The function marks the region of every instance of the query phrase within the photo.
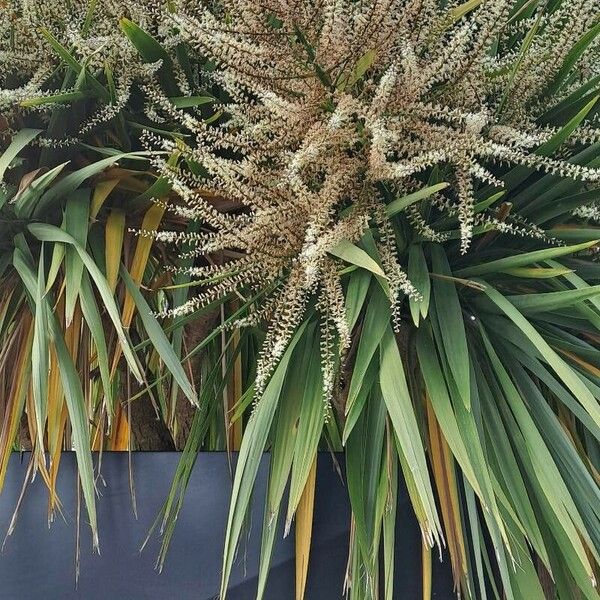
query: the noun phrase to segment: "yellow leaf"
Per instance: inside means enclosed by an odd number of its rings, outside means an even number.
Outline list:
[[[138,285],[141,283],[153,242],[153,238],[149,236],[139,236],[134,255],[129,272],[134,282]],[[157,229],[163,216],[165,209],[164,205],[154,204],[146,213],[141,226],[141,231],[153,231]],[[127,328],[130,324],[133,316],[135,305],[133,299],[129,293],[127,293],[124,304],[122,319],[123,325]]]
[[[431,600],[432,582],[432,570],[431,551],[431,547],[422,540],[422,589],[423,591],[422,600]]]
[[[122,210],[116,209],[112,209],[107,220],[105,230],[105,249],[106,271],[107,280],[110,288],[114,293],[116,286],[120,265],[123,240],[125,228],[125,214]]]
[[[16,354],[10,390],[7,399],[6,411],[3,417],[2,428],[0,435],[0,489],[2,489],[13,445],[23,411],[26,396],[29,388],[31,347],[33,339],[33,321],[30,313],[26,312],[21,318],[21,330],[19,338],[20,345]]]
[[[149,236],[139,236],[137,242],[136,247],[129,271],[131,278],[138,286],[141,283],[153,242],[153,238]],[[153,231],[157,229],[165,210],[165,205],[154,204],[149,208],[144,217],[141,227],[141,231]],[[135,303],[130,293],[126,291],[122,314],[122,324],[126,330],[130,325],[133,317],[135,307]],[[112,374],[116,371],[117,365],[120,358],[122,350],[120,344],[117,344],[112,365]],[[121,410],[117,407],[117,413]]]
[[[429,399],[427,399],[426,406],[429,432],[430,456],[434,477],[436,484],[446,537],[448,550],[450,555],[455,588],[459,590],[467,570],[467,562],[460,513],[460,506],[457,489],[453,457],[447,443],[444,438]]]
[[[109,450],[114,451],[125,451],[129,449],[130,431],[129,421],[127,417],[126,411],[119,403],[113,423],[113,428],[111,438],[109,444]]]
[[[90,219],[95,219],[102,206],[109,195],[119,182],[119,179],[111,179],[109,180],[102,181],[96,185],[92,197],[90,211]]]
[[[316,477],[316,465],[317,459],[315,455],[296,513],[295,546],[296,572],[296,600],[303,600],[305,592],[308,570],[313,521],[314,500]]]

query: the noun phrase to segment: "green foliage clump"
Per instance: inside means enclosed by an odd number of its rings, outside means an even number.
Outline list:
[[[78,451],[88,510],[93,514],[92,472],[87,452],[96,436],[112,439],[112,416],[115,358],[122,350],[170,427],[178,387],[198,406],[172,489],[157,522],[165,533],[162,562],[197,452],[219,444],[240,449],[225,544],[222,597],[226,591],[263,451],[271,452],[258,592],[263,597],[278,522],[296,520],[298,598],[304,594],[315,488],[315,465],[318,449],[344,450],[352,519],[347,593],[352,600],[392,599],[398,482],[404,480],[423,533],[424,587],[429,587],[431,547],[447,545],[457,591],[464,597],[544,598],[539,572],[549,572],[558,598],[595,598],[600,546],[600,266],[597,260],[600,181],[598,0],[471,0],[461,5],[430,0],[338,1],[265,4],[249,0],[224,0],[218,3],[140,3],[132,13],[117,3],[53,5],[41,12],[46,30],[30,29],[25,3],[2,21],[2,55],[18,57],[20,67],[3,76],[4,137],[12,140],[0,159],[6,178],[3,211],[11,225],[2,282],[23,281],[17,311],[7,290],[5,336],[13,336],[15,357],[31,352],[35,368],[9,387],[12,408],[5,418],[12,427],[26,406],[32,439],[43,450],[45,428],[57,449],[56,406],[38,373],[59,368]],[[124,228],[122,198],[131,209],[130,227],[139,231],[134,259],[127,267],[95,238],[97,189],[117,179],[105,226]],[[221,322],[188,356],[206,348],[194,391],[182,369],[183,324],[219,306]],[[78,306],[96,352],[77,359],[81,368],[99,365],[93,394],[78,392],[67,341]],[[136,305],[139,311],[139,342],[132,347],[124,337]],[[161,330],[137,286],[162,289],[150,297],[152,308],[168,319]],[[48,149],[89,164],[77,170],[51,160]],[[40,63],[17,54],[18,40],[29,40]],[[111,323],[114,338],[104,351],[102,321]],[[112,304],[120,272],[122,310]],[[65,25],[68,10],[78,10],[78,18]],[[58,300],[43,302],[54,284]],[[15,437],[2,437],[4,454]],[[51,226],[62,221],[70,237]],[[101,297],[107,314],[93,306]],[[39,452],[36,467],[47,468]]]

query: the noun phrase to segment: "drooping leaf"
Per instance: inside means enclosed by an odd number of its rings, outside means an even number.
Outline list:
[[[42,241],[65,243],[73,246],[84,264],[96,286],[114,326],[125,356],[133,375],[141,383],[143,378],[122,326],[118,310],[107,282],[103,275],[87,252],[82,248],[71,235],[52,225],[40,223],[31,223],[28,228],[33,235]]]
[[[168,339],[161,328],[160,324],[154,316],[149,306],[126,269],[122,266],[120,273],[128,291],[134,301],[145,329],[154,347],[166,366],[173,376],[189,401],[193,404],[197,404],[197,396],[184,371],[180,361],[176,355]]]
[[[42,244],[39,262],[35,294],[35,304],[36,310],[32,354],[32,386],[35,408],[36,429],[38,436],[37,442],[39,451],[44,452],[44,434],[47,412],[48,378],[49,367],[48,352],[49,343],[47,306],[44,299],[45,289],[45,279],[44,248]]]
[[[234,480],[225,540],[223,568],[220,593],[222,598],[226,599],[228,583],[247,508],[249,504],[255,479],[280,396],[286,372],[295,347],[298,343],[307,325],[306,321],[296,332],[274,372],[261,397],[247,425],[238,458]]]
[[[434,278],[432,286],[435,311],[441,337],[441,345],[444,349],[446,358],[458,390],[465,406],[469,410],[471,389],[470,385],[469,352],[461,305],[455,284],[447,277],[452,274],[445,254],[440,245],[432,245],[431,249],[432,269],[434,273],[444,276],[443,278]]]
[[[42,130],[40,129],[31,129],[27,128],[19,131],[12,139],[10,144],[2,154],[0,157],[0,181],[4,180],[4,174],[12,162],[23,148],[40,134]]]
[[[425,458],[422,440],[408,390],[402,362],[397,344],[389,324],[380,346],[381,357],[380,378],[381,392],[387,408],[394,431],[398,439],[400,448],[413,475],[418,494],[425,510],[426,522],[422,523],[425,535],[433,539],[437,538],[441,529]]]
[[[89,190],[79,189],[71,194],[66,203],[64,223],[65,230],[82,248],[86,247],[89,220],[90,198]],[[65,251],[65,313],[66,325],[69,326],[72,320],[76,302],[79,294],[81,279],[83,272],[84,266],[75,249],[68,245]]]
[[[78,469],[89,520],[92,531],[94,548],[98,548],[98,533],[95,502],[95,479],[91,455],[89,450],[90,446],[88,418],[85,400],[81,386],[79,376],[67,347],[60,327],[48,304],[47,295],[43,300],[46,305],[46,313],[48,317],[48,329],[51,340],[55,348],[71,425],[73,444],[77,458]],[[37,288],[36,278],[29,261],[25,254],[18,247],[14,253],[14,264],[26,287],[31,297],[35,297]]]

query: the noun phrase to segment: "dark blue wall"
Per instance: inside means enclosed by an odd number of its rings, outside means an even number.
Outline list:
[[[153,570],[158,548],[156,536],[141,555],[138,550],[167,494],[179,456],[175,453],[136,453],[132,455],[138,510],[138,521],[132,514],[126,453],[104,453],[101,471],[107,487],[99,483],[98,510],[101,556],[92,555],[89,527],[83,522],[79,586],[75,591],[75,535],[76,495],[75,456],[66,452],[62,459],[58,484],[66,522],[59,518],[47,529],[47,494],[39,477],[27,489],[14,533],[7,541],[0,559],[0,600],[104,600],[111,598],[122,600],[207,600],[217,596],[231,483],[226,455],[219,453],[200,454],[195,468],[162,574]],[[334,469],[330,455],[324,454],[319,458],[314,529],[306,600],[333,600],[341,597],[348,545],[349,506],[345,489]],[[415,600],[421,597],[420,532],[404,491],[399,502],[396,568],[396,599]],[[269,461],[266,457],[259,472],[258,489],[253,507],[251,534],[244,553],[242,549],[231,578],[230,600],[251,600],[255,595],[262,517],[262,504]],[[293,531],[285,541],[279,535],[269,581],[267,600],[294,600]],[[21,490],[29,457],[13,454],[0,503],[0,537],[4,536]],[[434,599],[444,600],[452,598],[448,558],[440,565],[434,559]]]

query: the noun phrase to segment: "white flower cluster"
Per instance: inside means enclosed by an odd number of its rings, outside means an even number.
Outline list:
[[[600,140],[597,117],[591,117],[562,141],[560,153],[542,151],[558,132],[539,118],[547,110],[566,100],[576,87],[599,76],[599,38],[579,42],[597,22],[600,0],[577,0],[523,5],[515,0],[482,0],[478,3],[440,2],[436,0],[267,0],[224,0],[209,2],[142,0],[134,4],[120,0],[90,3],[86,0],[32,2],[13,0],[0,16],[0,56],[9,67],[0,75],[0,109],[31,95],[48,93],[43,88],[58,61],[38,31],[43,24],[94,73],[110,65],[115,75],[116,99],[91,116],[79,132],[86,133],[113,117],[128,101],[133,84],[144,93],[146,116],[155,123],[178,123],[186,135],[166,137],[146,131],[142,141],[155,152],[152,166],[169,180],[178,199],[168,207],[180,217],[200,221],[200,232],[189,235],[160,231],[158,239],[191,247],[186,255],[200,259],[188,272],[209,284],[184,306],[174,307],[166,314],[181,314],[228,294],[262,296],[245,324],[268,318],[270,325],[258,370],[259,392],[311,301],[315,300],[322,319],[325,392],[333,390],[333,359],[348,348],[350,339],[335,248],[342,242],[358,242],[370,228],[371,252],[384,270],[397,326],[401,299],[419,296],[401,266],[395,228],[385,210],[391,196],[414,192],[434,170],[452,185],[429,201],[434,209],[457,224],[461,253],[468,253],[475,231],[489,230],[544,239],[545,233],[516,214],[496,216],[495,209],[476,211],[481,189],[501,187],[506,167],[539,171],[592,183],[600,180],[600,170],[574,160],[575,153]],[[215,89],[223,103],[213,105],[222,118],[205,122],[198,111],[176,108],[154,78],[161,61],[145,65],[119,29],[118,18],[128,16],[173,51],[182,45],[196,58],[192,75],[173,74],[184,96],[200,78]],[[424,239],[441,242],[448,238],[416,203],[406,209],[403,223]],[[566,63],[570,76],[556,86]],[[580,209],[582,215],[593,217],[596,211]]]
[[[173,44],[174,31],[167,4],[161,0],[143,0],[139,2],[129,2],[125,0],[46,0],[42,1],[20,0],[7,0],[0,4],[0,113],[7,117],[18,116],[24,112],[22,101],[50,96],[85,91],[85,81],[72,75],[62,76],[57,68],[61,62],[61,57],[50,41],[51,37],[91,74],[103,73],[109,69],[114,86],[113,98],[102,98],[96,111],[80,124],[69,140],[38,138],[38,143],[53,147],[59,147],[75,143],[93,130],[97,130],[121,111],[129,100],[131,88],[134,82],[146,82],[152,78],[153,65],[144,63],[135,47],[127,38],[119,26],[119,19],[127,17],[166,45]],[[61,106],[68,110],[69,105],[45,102],[29,106],[26,110],[44,113]],[[181,90],[186,93],[185,85]]]
[[[600,6],[598,0],[569,0],[553,12],[518,11],[513,0],[484,0],[464,15],[454,2],[442,8],[436,0],[346,0],[257,2],[253,0],[224,0],[213,6],[197,5],[176,11],[174,18],[180,38],[216,65],[211,79],[230,99],[223,107],[227,118],[210,126],[188,118],[183,123],[194,135],[194,143],[187,145],[155,140],[153,146],[182,156],[178,168],[164,161],[160,165],[184,203],[177,210],[201,220],[204,232],[193,239],[198,255],[220,257],[221,264],[194,268],[194,275],[206,279],[222,274],[204,293],[171,312],[180,314],[225,293],[272,290],[260,315],[271,322],[259,367],[258,388],[263,384],[314,294],[323,319],[323,356],[325,388],[332,390],[332,327],[343,351],[349,345],[337,259],[330,253],[341,240],[358,241],[370,226],[377,232],[372,242],[388,279],[392,305],[406,296],[418,296],[399,263],[393,229],[386,215],[382,186],[400,193],[414,191],[417,177],[436,166],[453,185],[433,203],[458,220],[462,253],[468,252],[475,227],[492,227],[502,232],[542,239],[545,233],[514,214],[498,220],[493,211],[474,212],[477,188],[503,185],[495,170],[510,164],[586,181],[599,181],[600,171],[571,162],[568,155],[557,159],[534,150],[557,134],[554,128],[535,122],[542,109],[548,106],[547,93],[570,49],[593,24]],[[588,78],[597,73],[598,43],[592,43],[573,63],[573,77]],[[416,204],[407,209],[408,222],[423,238],[442,242],[446,237],[429,224]],[[507,44],[512,36],[535,28],[534,50],[521,55]],[[211,199],[218,195],[228,198],[238,210],[220,211]],[[597,141],[596,123],[590,122],[578,142]],[[191,161],[202,166],[208,175],[200,179],[184,167]]]

